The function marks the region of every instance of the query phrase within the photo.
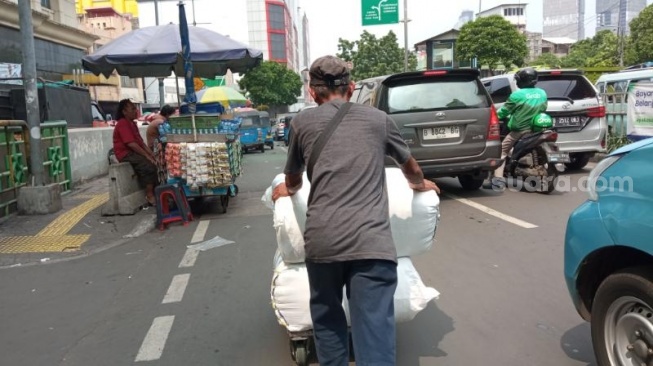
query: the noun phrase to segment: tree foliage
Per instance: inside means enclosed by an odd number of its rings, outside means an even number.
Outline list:
[[[531,66],[542,66],[554,68],[558,68],[561,67],[561,59],[554,54],[550,53],[543,53],[543,54],[539,56],[536,60],[530,63]]]
[[[353,63],[352,76],[354,80],[362,80],[367,78],[402,72],[404,71],[404,61],[405,59],[404,48],[399,47],[397,36],[391,31],[386,35],[378,39],[374,34],[364,31],[361,35],[359,40],[351,41],[340,38],[338,45],[339,52],[337,56],[342,59]],[[417,61],[415,55],[411,53],[409,57],[408,71],[412,71],[416,69]]]
[[[653,5],[649,5],[639,13],[639,15],[630,22],[630,37],[628,41],[628,49],[626,53],[629,63],[641,63],[653,60]]]
[[[525,59],[528,53],[527,42],[526,37],[522,34],[509,22],[499,15],[482,17],[467,23],[461,28],[459,36],[456,42],[456,47],[457,59],[461,60],[465,59],[470,60],[476,58],[480,65],[487,65],[492,71],[500,64],[508,67],[513,64],[519,66],[523,65]]]
[[[260,65],[246,73],[239,82],[240,88],[248,93],[253,103],[257,105],[289,105],[297,102],[296,98],[300,95],[303,84],[299,75],[282,64],[268,61],[263,61]]]
[[[618,38],[614,33],[609,30],[605,30],[599,32],[592,38],[582,40],[571,46],[570,53],[562,59],[562,67],[570,68],[591,67],[610,67],[619,65]]]

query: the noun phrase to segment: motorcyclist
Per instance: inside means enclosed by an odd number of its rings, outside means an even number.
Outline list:
[[[533,118],[539,114],[545,112],[547,108],[547,94],[543,89],[535,87],[538,80],[537,71],[531,67],[527,67],[519,70],[514,77],[519,90],[514,91],[502,107],[497,112],[499,119],[505,121],[508,117],[507,128],[509,132],[502,143],[502,149],[501,158],[504,159],[504,163],[494,171],[493,178],[483,188],[502,190],[506,189],[506,179],[503,177],[505,165],[505,159],[509,154],[516,142],[525,134],[531,131]]]

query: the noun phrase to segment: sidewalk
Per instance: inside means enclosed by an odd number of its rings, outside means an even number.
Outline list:
[[[153,228],[156,215],[155,208],[144,209],[132,216],[101,216],[101,208],[108,199],[109,195],[108,177],[103,177],[81,185],[62,197],[63,210],[54,214],[39,216],[23,216],[13,215],[0,224],[0,268],[13,267],[54,262],[87,255],[121,244],[136,236],[141,235]]]

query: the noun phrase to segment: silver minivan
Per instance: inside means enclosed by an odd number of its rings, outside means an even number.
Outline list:
[[[580,70],[538,70],[538,81],[536,86],[546,91],[548,98],[548,108],[546,112],[553,118],[555,130],[559,133],[557,143],[560,151],[569,153],[571,162],[565,164],[569,170],[583,169],[595,153],[606,153],[606,139],[608,130],[606,119],[606,110],[598,91]],[[497,109],[501,107],[513,91],[518,90],[514,77],[514,73],[510,73],[481,79],[484,85],[490,94]]]

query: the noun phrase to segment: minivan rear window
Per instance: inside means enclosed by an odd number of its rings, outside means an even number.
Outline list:
[[[488,108],[490,105],[489,99],[484,88],[477,79],[465,79],[449,78],[445,79],[433,78],[411,83],[401,83],[389,86],[387,92],[385,100],[386,113],[391,114],[400,113],[448,109]]]
[[[582,76],[578,75],[540,75],[536,86],[546,91],[548,97],[564,97],[577,100],[597,97],[596,91],[589,81]]]

